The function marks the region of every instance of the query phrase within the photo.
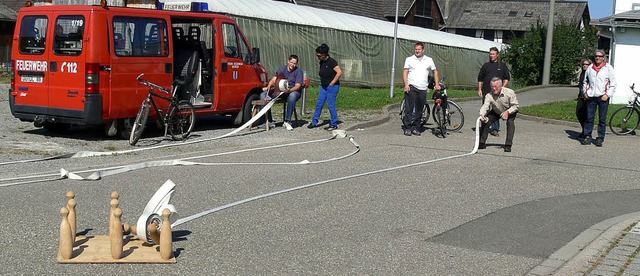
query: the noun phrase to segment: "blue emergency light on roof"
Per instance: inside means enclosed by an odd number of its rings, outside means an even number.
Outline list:
[[[158,9],[165,10],[183,11],[204,12],[209,11],[208,8],[208,3],[202,2],[171,2],[169,3],[159,3],[158,5]]]
[[[197,12],[201,12],[208,11],[208,3],[200,2],[192,2],[191,5],[191,11]]]

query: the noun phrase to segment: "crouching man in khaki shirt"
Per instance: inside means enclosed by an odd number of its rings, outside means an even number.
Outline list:
[[[507,135],[504,148],[504,152],[511,152],[511,148],[515,131],[515,126],[514,121],[518,111],[518,103],[515,92],[511,89],[503,87],[502,79],[498,77],[491,78],[491,87],[492,91],[485,96],[485,100],[479,112],[483,123],[480,129],[481,134],[479,146],[479,149],[486,149],[486,142],[490,129],[489,127],[497,120],[501,118],[507,121]]]

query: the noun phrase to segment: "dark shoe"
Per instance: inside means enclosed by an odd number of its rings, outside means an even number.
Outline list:
[[[411,130],[409,129],[405,129],[404,131],[404,135],[409,136],[413,135],[412,134]]]
[[[413,129],[411,132],[411,134],[418,136],[422,135],[421,134],[417,129]]]
[[[591,137],[588,136],[580,140],[581,145],[590,145],[591,143]]]
[[[338,128],[337,124],[336,126],[331,126],[331,125],[329,126],[324,128],[325,130],[330,131],[338,129]]]
[[[312,129],[317,127],[318,126],[311,123],[307,126],[308,129]]]
[[[601,139],[597,139],[593,141],[593,144],[597,147],[602,147],[603,145],[603,141]]]
[[[511,152],[511,146],[504,146],[504,152]]]
[[[490,135],[497,137],[498,137],[500,136],[498,131],[494,130],[491,130]]]
[[[486,149],[486,144],[484,143],[480,143],[478,149]]]

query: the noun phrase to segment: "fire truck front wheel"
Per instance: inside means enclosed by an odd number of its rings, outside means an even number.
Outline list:
[[[245,123],[251,119],[252,113],[251,115],[252,109],[252,101],[257,100],[259,100],[259,95],[257,94],[252,94],[247,97],[242,109],[235,117],[234,121],[234,125],[239,126]]]

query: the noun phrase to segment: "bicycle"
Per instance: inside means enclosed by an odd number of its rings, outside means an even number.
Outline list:
[[[435,103],[432,115],[443,138],[445,138],[449,131],[458,131],[464,126],[464,115],[461,107],[455,102],[448,99],[447,90],[443,77],[440,81],[441,90],[435,91],[432,97]]]
[[[139,75],[136,79],[145,85],[150,87],[148,96],[142,103],[135,120],[133,124],[129,140],[130,145],[135,145],[141,137],[146,125],[148,119],[151,106],[153,106],[159,119],[160,124],[164,125],[164,135],[170,134],[173,140],[182,140],[189,136],[195,125],[195,110],[193,105],[187,100],[180,100],[176,94],[179,89],[179,85],[173,85],[173,92],[159,85],[143,79],[144,73]],[[155,97],[163,99],[169,102],[168,112],[164,115],[154,99]],[[170,97],[161,95],[155,92],[156,89],[171,95]]]
[[[429,105],[426,100],[425,103],[422,114],[420,127],[424,127],[425,126],[429,118],[430,114],[430,109]],[[401,118],[404,118],[405,107],[406,103],[406,96],[402,101],[401,103],[399,115],[404,124],[404,120]],[[415,107],[412,111],[412,114],[415,114]]]
[[[640,93],[634,90],[635,83],[630,86],[631,91],[635,94],[631,96],[633,97],[629,102],[627,106],[617,109],[612,115],[609,121],[609,127],[612,132],[617,135],[626,135],[631,133],[635,131],[638,126],[640,122],[640,98],[639,100]]]

